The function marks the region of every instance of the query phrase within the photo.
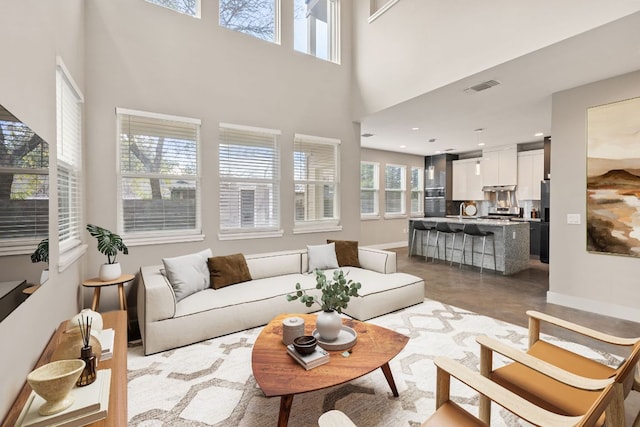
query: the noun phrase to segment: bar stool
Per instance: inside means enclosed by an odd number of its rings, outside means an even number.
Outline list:
[[[430,236],[430,232],[436,228],[427,225],[422,221],[413,221],[413,230],[410,247],[408,256],[412,256],[413,254],[415,245],[416,237],[416,233],[419,231],[422,235],[426,230],[427,236],[426,240],[427,244],[427,250],[428,248],[428,244]],[[425,261],[428,260],[426,250],[424,253]],[[424,246],[424,239],[423,242],[423,248]]]
[[[450,249],[451,253],[450,266],[452,265],[455,246],[455,241],[456,235],[462,231],[458,229],[452,229],[449,223],[442,222],[438,222],[435,228],[437,232],[436,234],[435,243],[434,254],[433,252],[432,262],[434,262],[436,257],[436,250],[439,259],[439,237],[442,232],[444,236],[444,257],[445,263],[447,259],[446,236],[449,235],[453,235]],[[428,253],[429,245],[427,248],[427,255]]]
[[[476,224],[469,223],[464,225],[463,230],[463,236],[462,253],[459,268],[461,268],[465,258],[466,239],[469,235],[471,238],[471,264],[473,267],[473,243],[475,237],[482,237],[482,255],[480,268],[480,272],[482,273],[484,264],[485,249],[487,236],[491,238],[493,249],[492,253],[494,266],[494,272],[497,270],[495,252],[495,243],[494,232],[490,231],[481,231]]]

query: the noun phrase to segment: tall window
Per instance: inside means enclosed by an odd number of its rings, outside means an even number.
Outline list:
[[[296,134],[294,138],[294,173],[295,195],[295,222],[296,228],[313,227],[314,229],[337,226],[340,220],[338,207],[339,193],[339,140]]]
[[[200,207],[199,140],[200,120],[188,118],[117,108],[120,165],[119,170],[119,200],[120,230],[130,238],[159,238],[163,241],[183,241],[201,233],[200,218]]]
[[[23,249],[28,252],[41,239],[48,237],[48,212],[49,190],[48,170],[49,162],[49,145],[23,123],[0,105],[0,248],[13,248],[7,250],[17,250],[16,246],[28,245]]]
[[[400,215],[405,214],[405,187],[406,183],[405,174],[405,166],[387,165],[385,168],[385,214],[390,215]]]
[[[416,167],[411,167],[411,214],[418,215],[422,216],[423,212],[423,177],[422,168]]]
[[[360,185],[360,212],[362,217],[373,216],[378,216],[379,214],[378,208],[379,204],[379,163],[361,162]]]
[[[339,9],[340,5],[339,0],[294,0],[294,49],[317,57],[326,60],[338,63],[340,62],[339,35]]]
[[[280,199],[279,194],[280,172],[280,158],[277,137],[281,131],[220,123],[219,161],[220,209],[220,230],[221,236],[251,237],[257,234],[272,235],[280,230]]]
[[[81,182],[82,174],[82,107],[83,97],[60,59],[58,59],[56,76],[57,88],[57,173],[58,205],[58,227],[60,250],[61,254],[81,244],[82,202]]]
[[[200,16],[200,0],[145,0],[151,3],[165,7],[171,9],[180,13],[199,18]]]
[[[224,27],[247,34],[260,39],[275,43],[280,43],[279,30],[280,0],[219,0],[219,24]]]

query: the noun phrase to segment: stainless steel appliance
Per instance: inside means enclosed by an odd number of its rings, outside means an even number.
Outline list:
[[[541,212],[540,235],[540,261],[544,263],[549,263],[549,242],[550,220],[550,179],[541,180]]]
[[[490,193],[490,197],[491,205],[488,212],[490,216],[498,216],[515,217],[519,216],[520,212],[515,192],[516,186],[514,185],[504,185],[500,186],[484,186],[482,191]]]

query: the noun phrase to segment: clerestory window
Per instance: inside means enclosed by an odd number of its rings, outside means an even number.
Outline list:
[[[339,14],[340,4],[339,0],[294,0],[294,49],[328,61],[339,63],[340,59],[340,12]]]
[[[279,27],[280,5],[280,0],[219,0],[219,25],[232,30],[240,32],[273,43],[280,43],[280,31]]]
[[[180,13],[194,17],[200,18],[200,0],[146,0],[147,2],[162,6]]]

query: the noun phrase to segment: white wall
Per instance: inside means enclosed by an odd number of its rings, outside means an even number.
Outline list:
[[[548,302],[569,306],[593,312],[640,322],[640,287],[638,283],[638,270],[640,263],[639,258],[590,253],[586,252],[586,184],[587,108],[640,96],[640,71],[553,94],[551,160],[551,189],[550,282]],[[581,225],[567,225],[566,214],[580,214],[582,221]]]
[[[124,271],[134,273],[140,266],[160,263],[163,257],[179,255],[210,247],[215,254],[250,253],[291,249],[324,242],[328,238],[358,239],[359,230],[359,126],[351,121],[350,3],[342,1],[342,65],[326,62],[293,50],[292,23],[283,21],[282,45],[273,44],[217,26],[217,2],[202,1],[202,19],[198,20],[143,1],[119,0],[88,0],[86,22],[87,138],[86,165],[89,172],[87,190],[91,200],[87,208],[87,221],[116,230],[116,127],[115,108],[121,107],[201,119],[202,190],[204,242],[130,247],[130,255],[118,257]],[[218,127],[220,122],[277,129],[282,129],[281,196],[283,238],[222,241],[218,239],[219,214],[218,201]],[[341,139],[341,216],[342,232],[293,235],[293,134],[297,133]],[[90,242],[87,270],[93,275],[102,258]],[[282,3],[282,16],[292,16],[292,1]],[[116,298],[109,298],[115,307]]]
[[[363,245],[374,246],[386,248],[406,246],[408,239],[408,227],[410,207],[410,171],[412,166],[424,169],[424,157],[415,155],[393,152],[362,148],[360,152],[361,160],[379,164],[379,217],[375,219],[360,220],[360,238],[359,243]],[[406,166],[407,191],[405,199],[405,206],[406,216],[399,218],[385,218],[384,214],[385,198],[385,177],[384,172],[387,164],[394,165],[402,165]]]
[[[359,91],[353,92],[360,97],[355,116],[360,118],[461,79],[640,10],[640,2],[636,0],[609,2],[598,0],[544,0],[529,2],[516,2],[509,0],[493,0],[488,2],[426,0],[401,0],[373,23],[368,23],[369,1],[354,1],[354,69]]]
[[[3,59],[0,68],[0,103],[50,144],[50,163],[55,171],[56,133],[56,95],[55,88],[56,56],[60,55],[80,87],[84,85],[83,61],[84,43],[84,0],[69,0],[62,2],[43,2],[39,0],[3,0],[0,15],[0,39],[4,40],[2,50]],[[18,392],[56,327],[78,311],[78,296],[81,279],[81,265],[78,261],[61,273],[57,267],[58,253],[56,245],[52,245],[50,256],[51,275],[49,281],[37,291],[0,323],[0,341],[2,345],[0,372],[2,383],[0,390],[0,419],[4,418]],[[0,280],[23,279],[34,282],[38,279],[44,264],[31,265],[28,255],[0,257]],[[50,202],[50,239],[57,241],[57,211],[55,202]],[[57,200],[55,185],[50,185],[51,200]],[[51,181],[55,182],[55,172]]]

